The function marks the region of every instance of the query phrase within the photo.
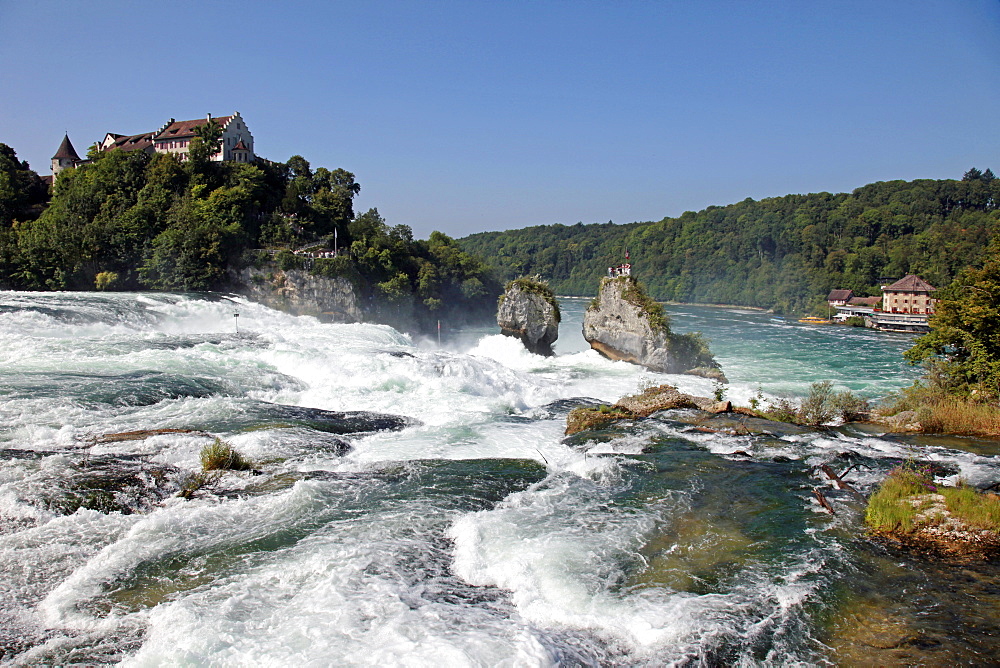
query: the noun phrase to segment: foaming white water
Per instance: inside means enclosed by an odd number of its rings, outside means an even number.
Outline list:
[[[532,355],[511,338],[487,334],[465,349],[441,348],[375,324],[336,325],[277,312],[236,298],[207,299],[181,295],[5,294],[0,296],[0,417],[0,566],[11,583],[0,589],[0,622],[35,631],[18,656],[21,663],[101,662],[124,659],[127,664],[344,665],[579,665],[683,662],[699,655],[709,662],[809,660],[809,619],[803,608],[822,588],[818,574],[843,547],[812,523],[809,468],[848,452],[871,461],[912,455],[909,445],[872,436],[809,433],[764,437],[701,432],[664,417],[584,440],[563,440],[568,398],[606,402],[665,381],[708,397],[717,389],[703,378],[657,374],[603,358],[569,340],[556,358]],[[216,434],[255,462],[258,473],[228,472],[185,501],[170,484],[200,470],[200,450]],[[166,490],[136,511],[74,509],[63,495],[90,504],[91,476],[114,475],[129,499],[145,484]],[[758,375],[730,339],[721,345],[733,361],[729,396],[746,404],[763,378],[765,398],[791,382],[772,365]],[[409,427],[344,435],[326,414],[282,411],[288,407],[379,413],[410,418]],[[968,480],[985,482],[996,469],[995,457],[924,447],[921,457],[957,466]],[[753,510],[731,519],[703,498],[712,484],[747,490]],[[100,436],[147,429],[187,429],[132,441]],[[746,528],[778,502],[791,519]],[[747,472],[730,461],[737,450],[753,456],[760,469]],[[700,545],[739,565],[698,559]],[[786,483],[765,465],[779,458],[790,481]],[[858,470],[863,486],[878,480],[878,469]],[[777,502],[766,496],[776,484],[792,489]],[[774,555],[760,550],[772,541],[782,546]],[[571,308],[563,330],[579,325]]]
[[[283,549],[272,559],[250,559],[210,588],[203,588],[176,602],[158,606],[149,613],[151,631],[141,650],[127,662],[128,666],[211,661],[235,665],[285,665],[327,657],[342,665],[427,665],[444,662],[448,665],[513,665],[530,658],[532,663],[547,663],[547,653],[526,626],[508,617],[501,604],[481,605],[473,599],[462,601],[466,588],[438,565],[437,547],[427,540],[441,520],[439,512],[415,500],[404,506],[377,504],[368,510],[369,520],[361,527],[347,514],[327,518],[324,528]],[[283,505],[298,505],[304,495],[312,503],[333,500],[334,490],[326,483],[298,483],[290,494],[277,501]],[[279,517],[277,524],[263,528],[274,532],[287,526]],[[433,571],[417,578],[419,571]]]

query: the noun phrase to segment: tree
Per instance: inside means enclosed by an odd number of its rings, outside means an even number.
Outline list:
[[[214,119],[210,119],[205,123],[194,128],[195,137],[191,141],[188,154],[191,170],[195,173],[201,173],[205,170],[213,155],[219,152],[221,146],[222,128]]]
[[[11,226],[14,220],[27,220],[37,218],[41,211],[41,206],[48,200],[48,189],[38,174],[31,170],[27,162],[18,160],[15,150],[6,144],[0,143],[0,228]]]
[[[969,268],[961,272],[948,287],[938,292],[936,297],[940,300],[929,322],[932,331],[916,340],[914,346],[904,353],[905,358],[912,363],[924,362],[930,365],[932,379],[946,391],[959,394],[975,394],[983,398],[995,400],[1000,396],[1000,242],[993,242],[981,268]]]
[[[312,191],[311,206],[314,216],[314,231],[317,236],[331,235],[335,229],[341,233],[346,232],[350,223],[354,217],[353,198],[361,191],[361,186],[355,182],[354,174],[343,169],[330,170],[318,168],[312,178]]]

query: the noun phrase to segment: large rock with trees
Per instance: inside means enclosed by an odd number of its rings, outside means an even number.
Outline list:
[[[426,240],[417,240],[407,225],[388,225],[375,208],[355,216],[353,201],[360,189],[352,173],[342,169],[313,168],[305,158],[293,155],[285,164],[263,159],[252,162],[212,161],[222,135],[217,123],[197,127],[186,161],[173,154],[91,149],[86,163],[59,172],[49,204],[46,184],[8,147],[0,143],[0,288],[40,290],[112,290],[239,291],[295,312],[330,315],[332,319],[386,323],[408,332],[431,334],[440,322],[448,329],[490,321],[502,286],[486,262],[461,250],[453,239],[437,231]]]
[[[660,304],[651,299],[639,283],[631,275],[602,279],[599,294],[584,313],[583,335],[594,350],[611,359],[631,362],[662,373],[690,373],[725,382],[725,377],[711,353],[705,340],[699,333],[675,334],[670,330],[669,322]]]
[[[549,356],[553,355],[552,344],[557,340],[560,313],[554,293],[538,276],[532,278],[522,277],[508,283],[504,294],[499,298],[497,316],[497,322],[503,334],[518,338],[531,353]]]

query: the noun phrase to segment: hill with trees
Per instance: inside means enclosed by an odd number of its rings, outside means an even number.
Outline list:
[[[7,146],[0,143],[0,287],[33,290],[140,290],[204,291],[228,289],[235,269],[266,259],[279,259],[286,265],[301,264],[291,250],[308,246],[323,252],[338,244],[339,256],[315,262],[316,272],[352,277],[366,301],[380,304],[379,312],[404,311],[425,324],[449,312],[455,319],[491,318],[502,287],[485,263],[461,250],[452,239],[436,231],[428,241],[415,240],[407,225],[389,226],[374,208],[356,217],[352,203],[360,188],[353,174],[343,169],[312,168],[306,159],[295,155],[283,164],[262,159],[251,164],[210,160],[218,145],[219,127],[213,122],[199,128],[187,161],[170,154],[90,150],[88,163],[59,173],[49,201],[44,182]]]
[[[928,180],[876,182],[859,188],[850,193],[793,195],[712,207],[651,223],[548,225],[508,231],[473,234],[458,241],[464,250],[492,259],[503,279],[532,273],[544,277],[558,294],[592,296],[608,268],[622,262],[627,247],[635,275],[645,283],[654,299],[683,302],[728,304],[770,308],[780,312],[802,312],[818,307],[832,288],[849,288],[859,295],[878,295],[883,283],[913,272],[938,287],[948,285],[961,269],[979,262],[1000,218],[1000,183],[990,170],[970,169],[961,180]]]

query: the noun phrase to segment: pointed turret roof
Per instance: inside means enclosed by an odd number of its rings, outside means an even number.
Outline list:
[[[52,158],[55,159],[66,158],[79,161],[80,159],[71,142],[68,137],[68,133],[67,133],[61,143],[56,153]]]
[[[910,274],[888,286],[883,287],[883,291],[908,292],[929,292],[937,290],[935,288],[914,274]]]

